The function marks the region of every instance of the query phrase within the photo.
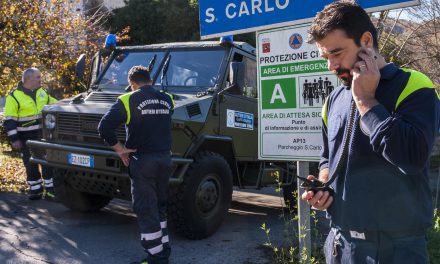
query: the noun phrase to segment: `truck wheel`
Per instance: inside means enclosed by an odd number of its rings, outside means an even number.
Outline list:
[[[177,231],[186,237],[192,239],[200,239],[208,237],[216,231],[221,224],[229,208],[232,198],[232,190],[233,186],[232,179],[232,173],[228,163],[221,155],[210,152],[201,152],[196,156],[195,160],[190,166],[188,170],[183,183],[179,186],[170,188],[168,215],[172,224]]]
[[[54,174],[54,188],[56,199],[71,210],[83,212],[94,212],[99,210],[106,206],[110,202],[112,198],[110,197],[94,194],[87,193],[76,190],[66,181],[66,177],[68,177],[69,173],[68,171],[60,169],[54,169],[53,176]]]

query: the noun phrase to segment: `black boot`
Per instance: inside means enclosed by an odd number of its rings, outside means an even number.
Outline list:
[[[38,200],[42,198],[43,194],[43,190],[40,186],[40,188],[34,190],[30,190],[29,193],[29,197],[28,195],[29,200]]]
[[[147,253],[147,258],[144,259],[138,262],[133,262],[130,264],[169,264],[169,258],[171,249],[169,247],[168,249],[164,249],[161,253],[154,255]]]
[[[45,200],[54,201],[56,201],[56,197],[55,195],[54,188],[52,187],[46,187],[45,190]]]

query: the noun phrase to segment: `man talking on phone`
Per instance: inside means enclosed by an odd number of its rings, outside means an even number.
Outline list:
[[[440,124],[440,96],[430,79],[420,72],[401,68],[392,63],[387,63],[378,51],[377,32],[368,15],[361,7],[352,1],[337,1],[327,6],[316,15],[309,32],[310,41],[315,42],[323,58],[327,60],[329,69],[337,75],[343,84],[330,94],[323,108],[323,148],[318,179],[309,175],[308,180],[318,180],[329,183],[333,191],[305,191],[301,198],[317,209],[326,210],[331,223],[331,230],[326,240],[324,248],[327,263],[354,263],[407,264],[428,263],[425,230],[432,224],[433,208],[428,176],[429,159]]]

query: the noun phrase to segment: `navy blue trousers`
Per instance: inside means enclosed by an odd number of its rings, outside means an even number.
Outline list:
[[[325,242],[324,251],[327,264],[417,264],[428,264],[427,246],[426,235],[404,235],[394,234],[390,235],[383,232],[373,232],[374,236],[369,237],[367,232],[365,238],[355,234],[354,237],[348,232],[341,232],[332,228]]]
[[[141,244],[147,253],[149,263],[153,264],[158,263],[166,263],[170,253],[166,213],[167,209],[167,202],[169,178],[172,167],[170,151],[160,152],[133,155],[130,159],[129,168],[129,172],[131,180],[131,186],[133,209],[137,217],[141,235]]]
[[[26,170],[27,178],[27,182],[30,186],[30,189],[33,190],[41,189],[43,182],[41,178],[45,179],[44,180],[44,186],[48,188],[53,187],[53,168],[45,165],[41,165],[42,169],[42,175],[39,170],[39,165],[35,163],[31,163],[30,160],[31,155],[30,150],[26,144],[27,140],[34,140],[41,139],[41,134],[36,132],[37,133],[27,134],[30,136],[20,138],[22,144],[21,153],[21,157]]]

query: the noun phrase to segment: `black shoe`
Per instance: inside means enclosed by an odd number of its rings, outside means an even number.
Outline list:
[[[35,190],[30,190],[29,193],[29,197],[28,195],[29,200],[38,200],[42,198],[43,194],[43,190],[44,189],[40,188]]]
[[[144,259],[139,262],[132,262],[129,264],[157,264],[155,263],[160,264],[169,264],[169,260],[168,259],[154,260],[153,260]]]
[[[148,254],[147,258],[144,259],[139,262],[133,262],[130,264],[169,264],[169,259],[170,251],[168,252],[163,252],[157,255],[152,255]]]
[[[163,256],[167,259],[169,259],[169,258],[171,254],[171,248],[169,244],[170,243],[166,243],[165,245],[164,243],[164,249],[162,253],[160,254]]]
[[[52,187],[48,187],[46,188],[45,189],[45,197],[44,195],[45,200],[54,201],[56,201],[57,200],[55,195],[54,188]]]
[[[148,259],[144,259],[139,262],[132,262],[129,264],[148,264],[150,263],[146,260]]]

